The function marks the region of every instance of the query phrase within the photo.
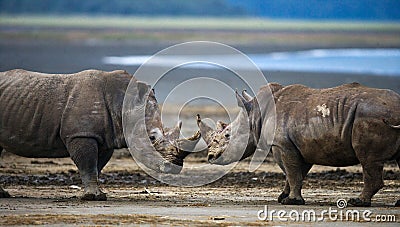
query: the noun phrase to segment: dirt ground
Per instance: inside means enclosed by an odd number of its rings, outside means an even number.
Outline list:
[[[117,151],[100,176],[101,186],[108,195],[108,201],[95,202],[89,201],[81,201],[79,197],[82,191],[78,170],[70,159],[33,159],[23,158],[4,152],[0,163],[0,182],[13,197],[0,200],[0,225],[41,225],[45,224],[56,225],[114,225],[118,224],[133,225],[170,225],[191,226],[195,225],[222,226],[244,225],[251,226],[289,224],[275,216],[274,220],[264,221],[257,219],[257,213],[267,205],[269,210],[295,210],[301,212],[307,209],[313,209],[317,212],[331,208],[338,209],[335,202],[339,199],[346,199],[357,196],[363,186],[360,166],[341,168],[314,166],[304,183],[303,194],[306,201],[306,206],[286,206],[278,204],[276,200],[284,185],[284,177],[277,165],[270,161],[265,162],[256,172],[247,172],[248,164],[246,160],[240,163],[229,173],[215,182],[201,187],[176,187],[167,185],[152,178],[139,168],[127,152]],[[400,209],[392,206],[400,196],[400,176],[398,166],[389,162],[385,167],[385,187],[376,194],[370,208],[372,220],[378,215],[395,215],[395,222],[386,223],[396,226],[400,223]],[[203,157],[188,157],[185,166],[202,165],[206,163]],[[325,214],[325,221],[318,224],[342,225],[342,221],[331,221]],[[375,224],[361,220],[347,222],[346,225]],[[302,222],[288,222],[292,224],[310,224],[314,222],[304,221]],[[348,207],[344,209],[366,210],[368,208],[352,208]]]

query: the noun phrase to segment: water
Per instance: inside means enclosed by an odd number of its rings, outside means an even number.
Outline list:
[[[270,71],[289,71],[310,72],[333,73],[362,74],[369,74],[387,76],[400,76],[400,49],[317,49],[313,50],[288,52],[280,52],[264,54],[249,54],[248,56],[261,70]],[[104,57],[101,61],[105,64],[129,66],[139,66],[152,56],[148,55],[136,55],[134,56],[112,56]],[[201,64],[193,64],[186,67],[196,68],[213,67],[213,66]],[[182,56],[170,57],[164,61],[170,63],[177,59],[181,59]],[[222,57],[229,58],[229,56],[220,56],[210,55],[209,58],[211,62],[216,58]],[[241,62],[236,63],[240,66]],[[162,65],[163,61],[158,64]],[[234,57],[231,61],[235,61]]]

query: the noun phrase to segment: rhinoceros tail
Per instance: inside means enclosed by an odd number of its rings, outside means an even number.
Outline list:
[[[394,129],[400,129],[400,125],[393,125],[389,123],[386,119],[382,119],[385,124]]]

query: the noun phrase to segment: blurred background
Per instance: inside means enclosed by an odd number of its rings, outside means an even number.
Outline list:
[[[233,46],[249,56],[260,68],[269,82],[278,82],[286,85],[298,83],[318,88],[329,87],[356,81],[372,87],[387,88],[400,92],[400,1],[396,0],[201,0],[184,1],[180,0],[34,0],[0,0],[0,71],[18,68],[49,73],[72,73],[87,69],[113,70],[124,69],[133,74],[141,64],[150,56],[165,48],[178,43],[199,40],[220,42]],[[222,70],[202,72],[186,69],[160,83],[156,89],[161,103],[173,86],[185,79],[207,74],[226,81],[233,88],[244,88],[230,79],[229,73]],[[209,89],[209,93],[218,92]]]

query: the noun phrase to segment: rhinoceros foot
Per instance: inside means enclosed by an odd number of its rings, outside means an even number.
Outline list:
[[[278,202],[281,203],[283,199],[287,198],[289,195],[290,194],[282,192],[279,196],[278,198]]]
[[[305,203],[304,199],[300,198],[302,199],[291,198],[287,197],[283,199],[282,198],[281,204],[286,205],[304,205]]]
[[[106,193],[100,192],[102,193],[97,194],[89,193],[85,193],[81,198],[81,200],[90,201],[106,201],[107,199]]]
[[[348,204],[350,204],[357,207],[369,207],[371,206],[371,202],[369,201],[364,201],[359,198],[352,198],[348,200]]]
[[[398,200],[395,205],[395,207],[400,207],[400,200]]]
[[[1,187],[0,190],[0,198],[10,198],[11,197],[9,193],[3,189]]]

